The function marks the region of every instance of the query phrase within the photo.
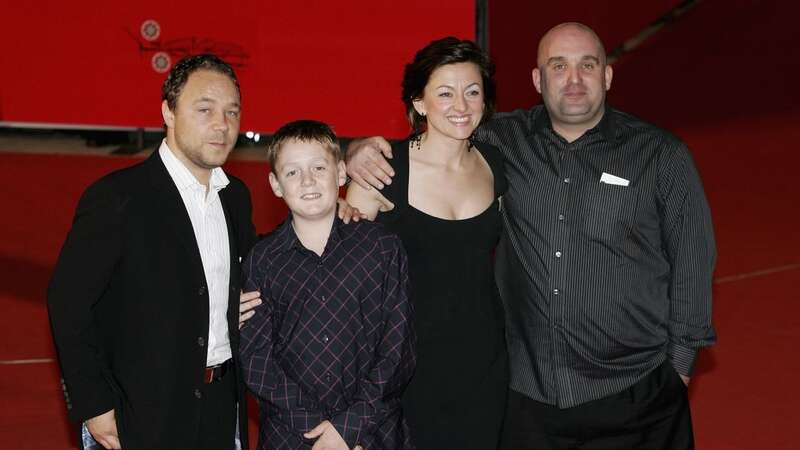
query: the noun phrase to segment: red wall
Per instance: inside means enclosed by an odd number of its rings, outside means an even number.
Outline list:
[[[632,37],[678,4],[680,0],[619,0],[612,2],[600,2],[593,0],[577,0],[569,2],[546,2],[489,0],[489,45],[491,55],[497,66],[496,78],[498,86],[498,111],[529,107],[539,102],[540,98],[532,85],[531,72],[535,66],[538,42],[545,32],[559,23],[570,21],[581,22],[594,29],[602,39],[609,52],[628,39]]]
[[[783,0],[704,0],[678,21],[655,35],[636,51],[616,64],[614,82],[609,98],[613,105],[666,127],[679,130],[749,120],[769,121],[774,118],[781,121],[788,117],[800,117],[800,92],[797,88],[800,65],[800,45],[797,18],[800,14],[800,4]]]
[[[211,45],[217,52],[228,54],[231,61],[244,64],[237,70],[242,86],[244,111],[242,129],[270,132],[286,121],[302,117],[320,119],[333,124],[341,136],[379,133],[400,138],[408,130],[398,95],[403,65],[429,40],[450,34],[465,38],[474,38],[474,0],[339,1],[289,0],[220,2],[177,0],[167,2],[151,0],[133,2],[33,0],[3,2],[0,39],[0,121],[66,124],[160,127],[160,87],[165,75],[154,70],[150,62],[156,50],[140,52],[139,43],[164,48],[174,61],[190,47],[188,38],[195,38],[195,52]],[[160,35],[153,42],[143,39],[140,29],[148,18],[158,22]]]

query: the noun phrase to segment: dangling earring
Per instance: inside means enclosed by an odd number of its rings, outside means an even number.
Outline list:
[[[472,151],[470,150],[475,146],[474,133],[474,132],[467,138],[468,142],[468,151]]]
[[[410,140],[410,148],[413,150],[417,150],[421,149],[421,133],[416,133]]]
[[[413,150],[421,150],[421,142],[423,130],[419,129],[414,129],[414,136],[410,140],[410,148]],[[420,112],[419,115],[424,118],[427,115],[423,112]],[[422,128],[421,126],[418,128]]]

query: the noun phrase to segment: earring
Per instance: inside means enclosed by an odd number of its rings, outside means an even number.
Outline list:
[[[421,148],[421,133],[417,134],[415,134],[410,140],[410,148],[413,150],[420,150]]]

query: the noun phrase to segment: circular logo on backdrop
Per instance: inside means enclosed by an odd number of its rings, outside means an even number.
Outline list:
[[[163,52],[156,52],[151,59],[151,63],[154,70],[159,73],[165,73],[170,69],[171,65],[171,59],[168,53],[161,51]]]
[[[159,38],[160,34],[160,25],[155,20],[149,19],[143,22],[140,28],[141,35],[145,40],[149,41],[153,41]]]

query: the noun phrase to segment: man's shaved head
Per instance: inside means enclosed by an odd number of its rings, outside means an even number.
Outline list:
[[[533,83],[542,98],[549,115],[554,130],[569,141],[576,139],[599,122],[603,115],[606,91],[610,89],[613,71],[606,63],[605,49],[597,34],[590,28],[580,23],[570,22],[557,25],[548,31],[541,39],[538,48],[537,65],[532,72]]]
[[[547,50],[553,41],[557,40],[566,35],[571,34],[586,34],[597,44],[597,55],[601,56],[601,64],[606,65],[606,53],[605,48],[601,40],[594,30],[584,24],[576,22],[566,22],[555,26],[546,32],[544,36],[540,39],[538,47],[537,66],[542,67],[546,62],[547,54]]]

